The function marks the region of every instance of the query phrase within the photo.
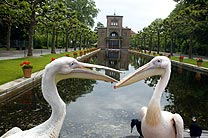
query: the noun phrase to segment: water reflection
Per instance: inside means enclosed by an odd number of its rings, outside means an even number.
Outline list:
[[[68,79],[66,80],[60,81],[57,86],[59,93],[61,97],[66,104],[69,104],[71,101],[76,102],[76,99],[80,97],[81,95],[89,93],[93,91],[94,84],[93,86],[94,83],[95,85],[96,81],[95,80],[79,79]]]
[[[0,108],[0,115],[1,113],[0,120],[0,135],[4,134],[7,131],[16,126],[19,127],[24,130],[35,126],[45,121],[50,115],[51,110],[48,106],[48,104],[44,101],[40,92],[34,90],[26,93],[20,97],[13,101],[7,104]]]
[[[122,70],[128,70],[129,60],[128,55],[128,51],[126,50],[101,50],[99,54],[97,54],[97,64],[103,65],[106,66],[117,69]],[[115,72],[111,71],[106,71],[106,75],[110,76],[118,80],[120,79],[120,73]]]
[[[9,103],[0,108],[0,114],[1,112],[0,121],[0,135],[4,134],[7,131],[14,127],[19,127],[23,130],[31,128],[42,123],[50,117],[51,112],[51,108],[45,100],[42,95],[40,86],[24,94],[20,97]],[[79,79],[67,79],[69,80],[60,81],[57,85],[58,90],[61,97],[64,101],[64,102],[69,104],[71,101],[75,102],[77,98],[84,94],[92,92],[94,85],[97,82],[93,80]]]
[[[127,87],[120,88],[115,90],[113,88],[113,84],[100,81],[77,79],[70,79],[59,82],[57,87],[61,97],[67,104],[67,114],[60,134],[60,138],[66,138],[70,137],[75,138],[111,138],[137,135],[136,131],[132,134],[130,134],[130,121],[134,118],[139,118],[138,110],[143,106],[147,106],[151,97],[159,77],[150,77],[143,81],[131,85]],[[181,114],[185,122],[186,127],[190,124],[190,120],[193,115],[197,117],[200,124],[204,129],[208,127],[207,108],[208,110],[208,85],[206,85],[208,81],[208,77],[202,74],[197,73],[188,71],[182,68],[181,67],[180,72],[178,67],[173,67],[171,77],[168,86],[162,95],[161,101],[161,105],[164,109],[172,112],[176,112]],[[17,126],[24,130],[35,126],[43,122],[48,119],[51,113],[51,109],[43,98],[39,87],[0,108],[0,135],[1,135],[13,127]],[[132,72],[139,67],[151,60],[137,55],[130,54],[126,51],[107,51],[102,51],[85,62],[88,62],[108,66],[118,69],[125,70],[125,73],[119,74],[111,72],[106,72],[100,71],[119,79]]]
[[[178,75],[178,67],[172,67],[172,72],[170,81],[168,87],[168,91],[172,94],[166,99],[170,101],[170,104],[165,107],[165,109],[172,112],[176,112],[180,113],[184,120],[186,128],[191,122],[191,117],[196,116],[198,119],[199,124],[205,129],[207,129],[208,127],[208,123],[207,125],[208,119],[207,117],[208,111],[207,112],[208,106],[208,87],[207,83],[208,81],[208,77],[205,75],[203,75],[198,72],[193,72],[185,70],[180,71],[180,75]]]

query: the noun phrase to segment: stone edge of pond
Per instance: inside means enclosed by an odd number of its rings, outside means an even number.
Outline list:
[[[0,85],[0,106],[4,105],[5,104],[18,96],[22,94],[24,94],[24,92],[26,92],[32,89],[37,86],[41,83],[42,74],[44,73],[44,68],[43,70],[36,72],[31,75],[31,78],[23,78],[23,77],[10,82],[8,82],[4,84]],[[83,61],[85,59],[90,57],[100,51],[100,49],[98,49],[96,50],[91,52],[85,55],[78,57],[77,58],[78,61]]]
[[[175,66],[183,68],[189,70],[189,71],[198,72],[202,74],[208,75],[208,68],[202,67],[198,67],[198,66],[186,63],[173,60],[171,60],[172,65],[176,65]],[[129,50],[129,52],[138,54],[142,56],[149,57],[147,58],[152,58],[155,56],[146,54],[131,50]]]

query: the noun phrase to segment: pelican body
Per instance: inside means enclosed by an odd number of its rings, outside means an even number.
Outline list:
[[[126,86],[151,76],[160,75],[160,79],[157,84],[154,92],[149,103],[148,107],[142,107],[140,111],[140,115],[142,119],[141,127],[144,138],[183,138],[183,121],[182,117],[178,114],[173,114],[169,112],[161,110],[160,101],[162,93],[167,85],[170,78],[171,70],[171,64],[170,59],[164,56],[158,56],[154,58],[149,62],[138,69],[133,73],[125,77],[121,80],[114,86],[115,88],[120,87]]]
[[[87,68],[101,68],[118,72],[120,71],[114,69],[103,66],[96,65],[85,63],[79,62],[75,59],[70,57],[63,57],[57,59],[46,65],[44,73],[42,77],[42,83],[41,87],[43,95],[45,99],[50,105],[52,109],[52,113],[49,119],[47,120],[43,123],[35,127],[28,130],[23,131],[19,128],[15,127],[10,130],[2,136],[0,138],[58,138],[61,129],[66,113],[66,105],[59,95],[57,90],[56,83],[61,80],[69,78],[79,78],[90,79],[101,80],[109,82],[117,82],[116,80],[108,76],[99,73],[99,72],[89,69]]]

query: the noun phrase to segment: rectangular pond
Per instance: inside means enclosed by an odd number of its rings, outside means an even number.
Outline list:
[[[70,79],[59,82],[57,86],[61,97],[67,105],[67,112],[62,129],[60,133],[60,138],[112,138],[133,137],[138,135],[135,129],[131,135],[130,130],[130,125],[131,119],[135,119],[139,118],[139,109],[144,106],[147,106],[151,97],[159,77],[151,77],[137,83],[121,88],[113,89],[114,83],[110,83],[99,81],[80,79]],[[208,127],[208,119],[207,115],[208,103],[208,76],[203,75],[198,72],[191,72],[179,67],[172,67],[172,72],[170,81],[166,89],[162,94],[161,105],[163,109],[173,113],[178,112],[183,118],[185,123],[185,127],[188,127],[191,121],[192,116],[196,116],[200,125],[206,130]],[[42,96],[42,94],[39,85],[38,87],[28,92],[0,108],[0,136],[13,127],[17,126],[24,130],[40,124],[49,118],[51,113],[51,109]],[[131,54],[126,51],[100,51],[99,53],[86,60],[86,62],[103,65],[122,70],[125,72],[122,74],[101,70],[99,71],[113,77],[119,80],[139,67],[147,63],[150,59],[135,54]]]

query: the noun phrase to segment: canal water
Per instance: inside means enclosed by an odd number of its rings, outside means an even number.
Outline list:
[[[59,82],[57,87],[60,95],[67,105],[67,114],[62,128],[60,134],[60,138],[120,138],[134,136],[138,135],[135,128],[132,134],[130,132],[130,125],[131,119],[139,119],[139,109],[144,106],[147,106],[159,78],[158,76],[154,77],[151,77],[137,83],[121,88],[113,89],[114,83],[109,83],[101,81],[88,80],[84,79],[70,79]],[[173,113],[177,112],[184,118],[185,127],[188,127],[191,121],[192,116],[197,117],[199,123],[204,129],[208,129],[208,84],[207,86],[208,76],[201,74],[203,73],[189,71],[182,68],[173,66],[172,71],[171,78],[166,89],[162,94],[161,105],[163,109]],[[35,126],[43,122],[48,119],[51,113],[51,108],[44,100],[39,86],[0,108],[0,136],[13,127],[17,126],[24,130]],[[125,72],[121,74],[109,71],[100,70],[100,72],[113,77],[119,80],[139,67],[147,63],[150,59],[138,55],[132,54],[127,51],[101,51],[96,55],[85,61],[88,62],[103,65],[122,70]]]

